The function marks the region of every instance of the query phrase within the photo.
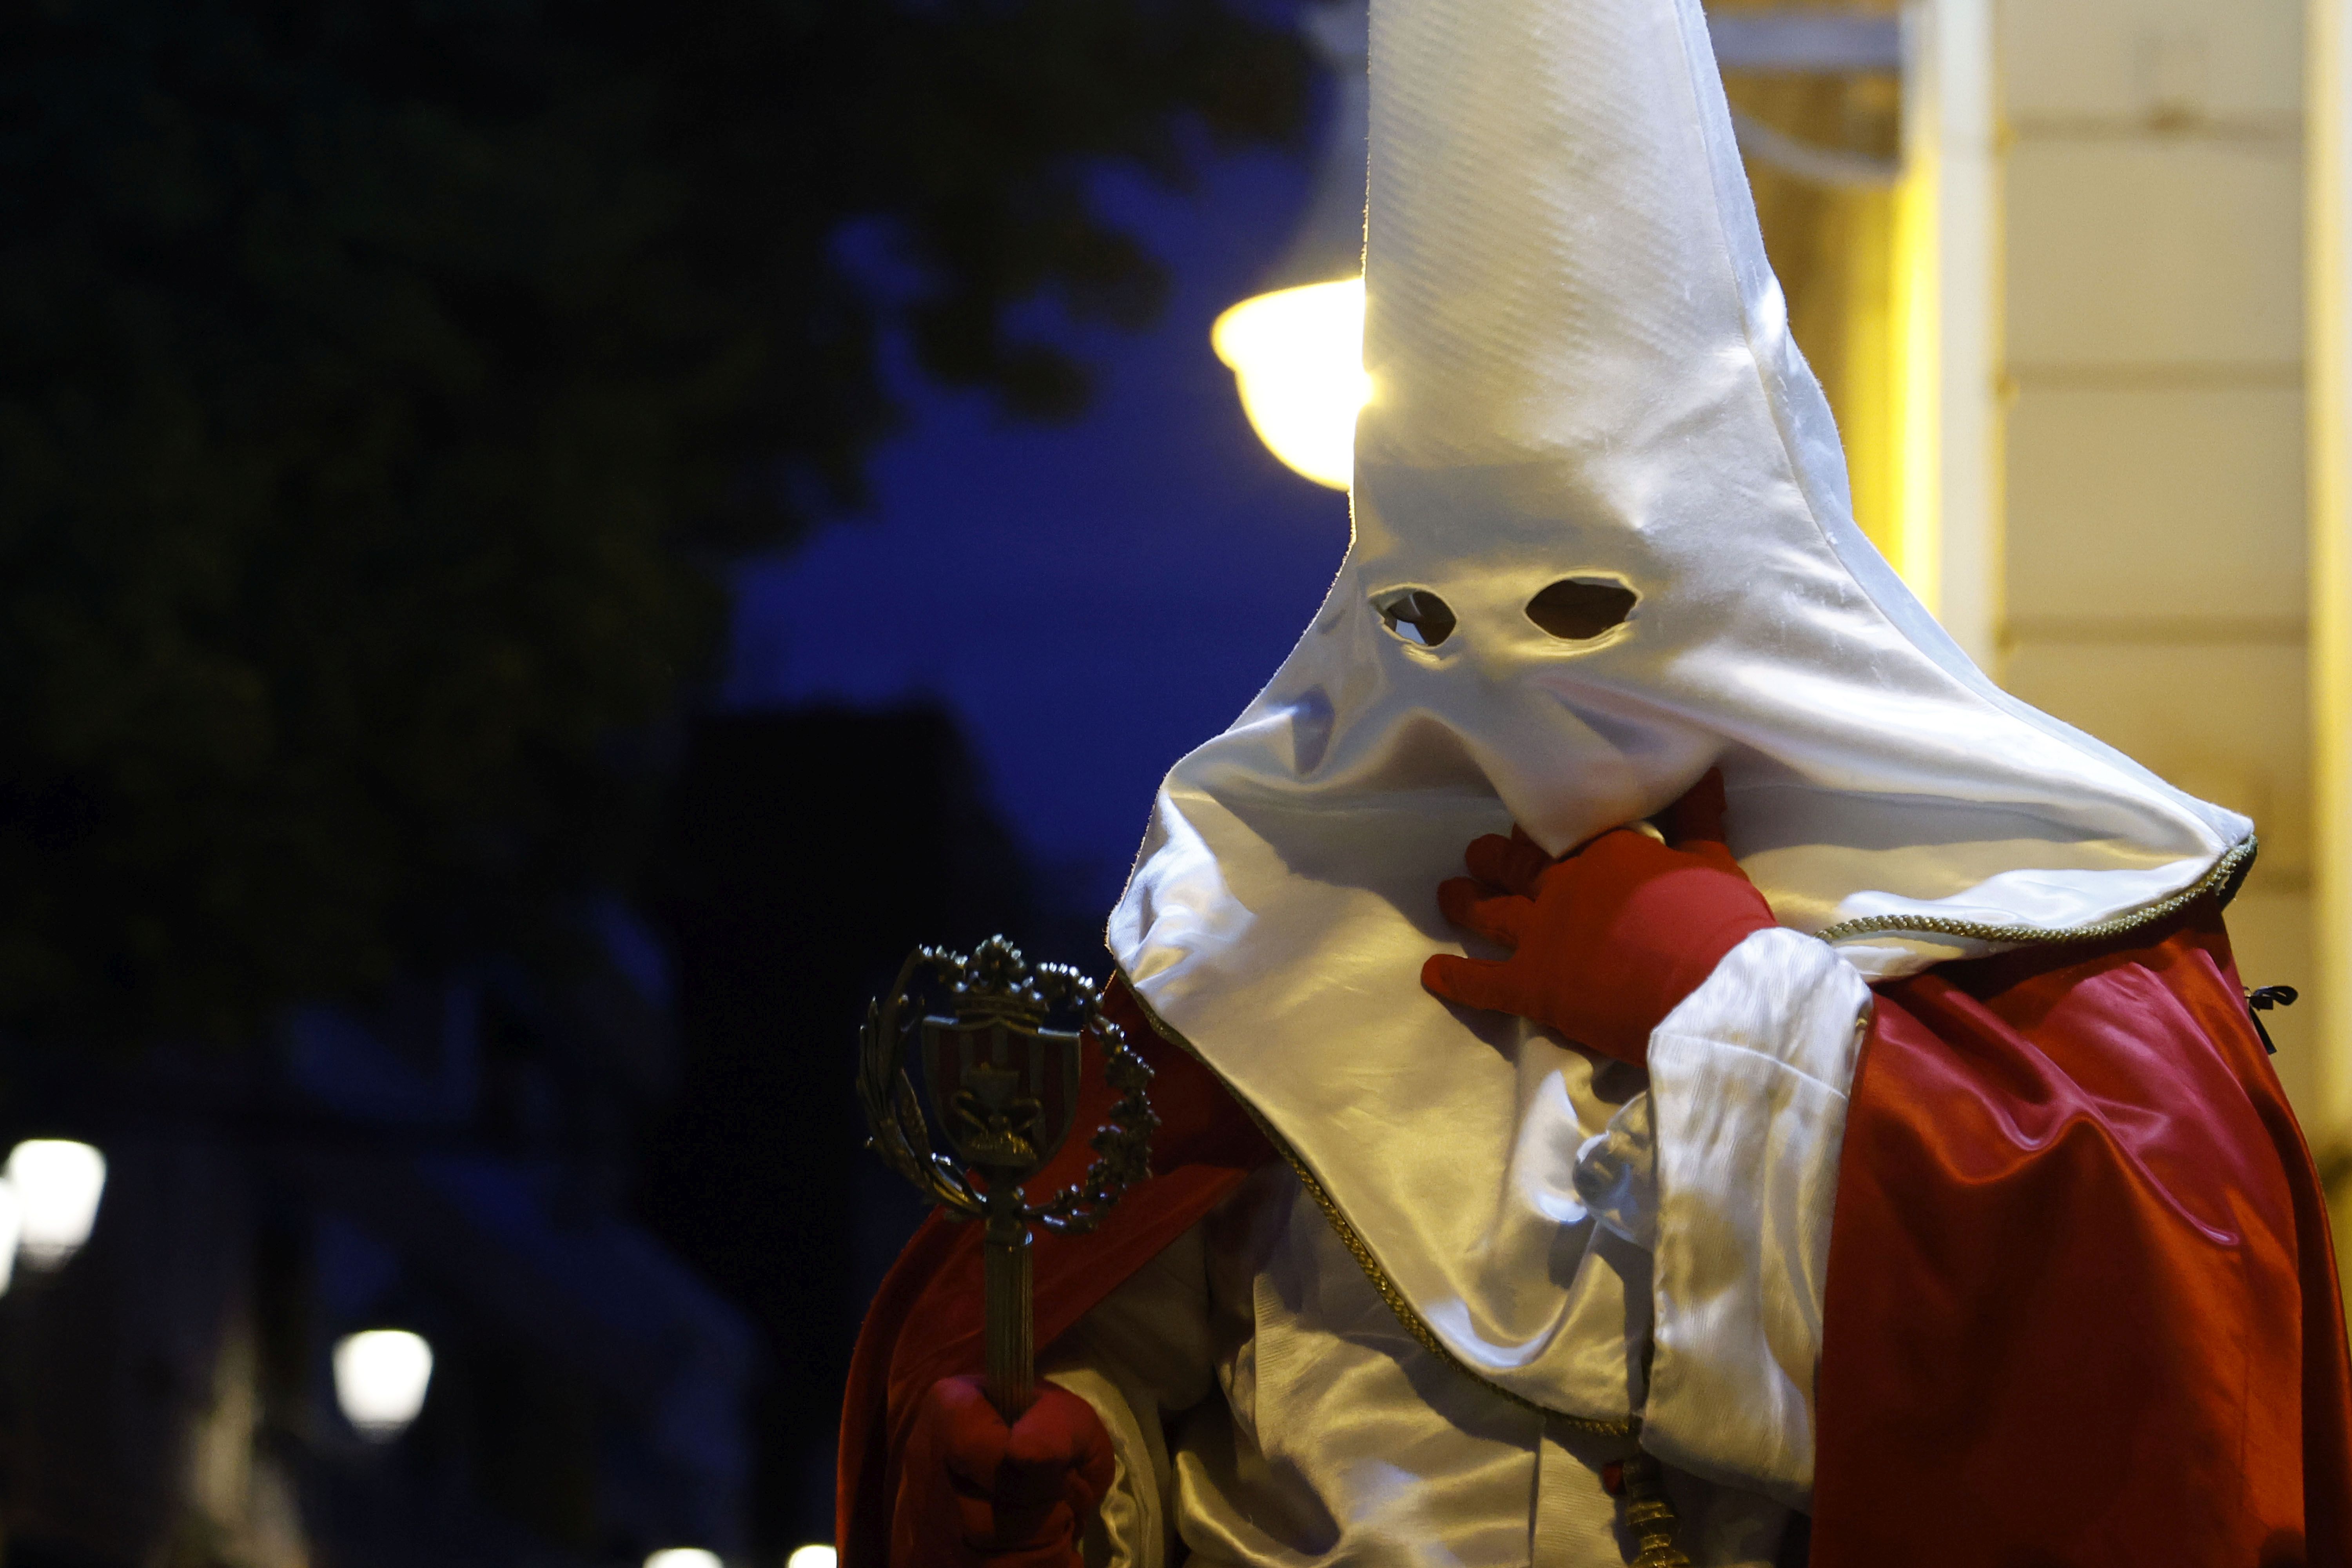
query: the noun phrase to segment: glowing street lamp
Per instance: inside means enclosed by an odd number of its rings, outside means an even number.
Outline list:
[[[1265,292],[1227,310],[1214,323],[1211,341],[1220,359],[1235,372],[1244,409],[1259,437],[1287,466],[1316,482],[1344,490],[1350,486],[1354,427],[1359,411],[1370,396],[1370,378],[1360,367],[1365,286],[1360,277]]]
[[[1367,0],[1328,0],[1304,8],[1300,23],[1311,47],[1336,85],[1337,99],[1321,167],[1308,212],[1265,290],[1230,308],[1213,324],[1211,342],[1219,357],[1235,374],[1244,410],[1260,437],[1285,464],[1316,482],[1345,490],[1351,481],[1354,421],[1372,389],[1361,363],[1364,294],[1361,265],[1369,132],[1369,30]]]
[[[5,1163],[5,1179],[16,1198],[18,1215],[17,1243],[27,1264],[41,1269],[58,1268],[87,1242],[93,1229],[108,1173],[103,1154],[89,1144],[68,1140],[38,1139],[16,1143]]]
[[[0,1176],[0,1294],[5,1294],[11,1282],[22,1231],[22,1205],[13,1184]]]
[[[786,1559],[786,1568],[837,1568],[837,1552],[832,1545],[812,1544],[795,1549]]]
[[[722,1560],[715,1553],[702,1548],[669,1548],[655,1552],[645,1559],[644,1568],[723,1568]]]
[[[348,1335],[337,1343],[331,1357],[338,1405],[355,1430],[371,1440],[388,1441],[407,1427],[420,1412],[429,1385],[434,1359],[430,1345],[419,1335],[401,1330],[372,1330]]]

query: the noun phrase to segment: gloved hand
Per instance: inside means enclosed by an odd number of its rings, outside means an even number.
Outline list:
[[[891,1564],[903,1568],[1079,1568],[1078,1535],[1108,1492],[1116,1470],[1111,1441],[1090,1405],[1064,1389],[1041,1383],[1035,1403],[1009,1429],[975,1377],[938,1381],[923,1396],[902,1459],[899,1490],[894,1515]]]
[[[1522,833],[1480,837],[1465,854],[1471,877],[1450,879],[1439,888],[1440,909],[1455,923],[1516,951],[1501,962],[1434,954],[1424,964],[1422,983],[1434,994],[1461,1005],[1512,1013],[1544,1025],[1579,1044],[1636,1066],[1644,1066],[1652,1030],[1748,934],[1778,923],[1723,842],[1724,791],[1720,774],[1712,770],[1662,818],[1664,845],[1630,827],[1610,830],[1554,862]]]

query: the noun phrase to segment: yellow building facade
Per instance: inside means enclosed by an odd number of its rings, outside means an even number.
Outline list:
[[[2344,1],[2243,0],[1915,0],[1904,9],[1901,76],[1738,73],[1730,92],[1745,113],[1813,144],[1899,158],[1900,178],[1885,189],[1809,181],[1750,156],[1759,205],[1800,336],[1831,391],[1853,463],[1857,515],[1957,637],[2011,691],[2127,752],[2184,788],[2252,816],[2264,847],[2231,919],[2247,982],[2297,985],[2305,1003],[2271,1017],[2279,1070],[2328,1165],[2352,1137],[2352,828],[2347,828],[2347,485],[2352,424],[2345,416],[2347,180]],[[1715,0],[1717,16],[1769,7]]]
[[[2316,963],[2313,908],[2315,866],[2309,621],[2302,0],[2005,0],[1994,9],[1998,458],[1996,675],[2015,693],[2122,748],[2182,787],[2254,818],[2263,851],[2231,917],[2247,984],[2294,984],[2310,994],[2297,1010],[2274,1016],[2277,1068],[2317,1140],[2332,1143],[2347,1128],[2345,1056],[2323,1024],[2335,978]]]

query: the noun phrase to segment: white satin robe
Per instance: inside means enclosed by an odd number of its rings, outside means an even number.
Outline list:
[[[1813,1387],[1837,1159],[1868,987],[1835,952],[1808,936],[1778,929],[1749,936],[1652,1037],[1649,1078],[1563,1047],[1520,1052],[1526,1089],[1505,1205],[1529,1205],[1558,1226],[1553,1257],[1571,1276],[1576,1369],[1562,1414],[1609,1420],[1642,1411],[1644,1446],[1665,1461],[1685,1549],[1702,1568],[1769,1568],[1811,1489]],[[1299,1568],[1346,1563],[1352,1568],[1614,1568],[1631,1556],[1597,1472],[1624,1444],[1583,1436],[1433,1356],[1392,1313],[1287,1165],[1263,1171],[1056,1343],[1046,1374],[1092,1403],[1114,1437],[1118,1478],[1087,1548],[1090,1568]]]

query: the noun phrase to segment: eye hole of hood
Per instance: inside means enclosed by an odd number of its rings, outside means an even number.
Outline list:
[[[1638,595],[1620,583],[1606,580],[1568,579],[1551,584],[1528,601],[1526,613],[1536,625],[1554,637],[1572,641],[1591,640],[1625,622],[1638,600]]]
[[[1406,589],[1375,597],[1373,606],[1388,629],[1402,639],[1421,646],[1433,647],[1446,641],[1457,626],[1456,616],[1443,598],[1428,590]]]

